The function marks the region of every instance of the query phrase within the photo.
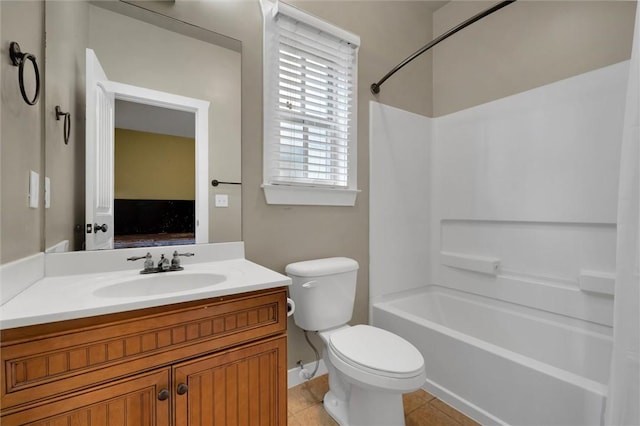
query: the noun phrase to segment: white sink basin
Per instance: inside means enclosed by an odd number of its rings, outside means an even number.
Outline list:
[[[193,273],[185,274],[179,273],[168,272],[162,273],[143,275],[98,288],[92,293],[96,296],[101,297],[117,298],[120,297],[133,297],[154,296],[200,289],[217,285],[228,280],[225,275],[210,273]]]

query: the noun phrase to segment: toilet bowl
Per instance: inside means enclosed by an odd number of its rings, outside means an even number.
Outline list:
[[[331,258],[295,263],[287,266],[286,272],[292,279],[290,294],[297,307],[294,316],[295,324],[306,330],[317,331],[324,344],[323,359],[327,367],[329,376],[329,390],[325,396],[323,404],[326,411],[342,426],[404,425],[404,414],[401,394],[419,389],[426,380],[423,357],[413,345],[393,333],[368,325],[358,325],[350,326],[346,324],[351,318],[355,296],[356,272],[359,265],[354,260],[345,258]]]
[[[402,338],[388,331],[367,325],[355,325],[330,334],[328,352],[332,363],[339,371],[348,376],[356,383],[374,388],[405,392],[415,390],[423,384],[426,378],[424,371],[424,361],[420,352],[412,345]]]
[[[334,374],[338,375],[342,386],[347,387],[343,398],[338,397],[331,387],[324,399],[325,410],[341,425],[404,425],[404,412],[402,402],[402,394],[419,389],[424,383],[426,378],[423,358],[419,351],[407,341],[392,333],[378,328],[366,325],[357,325],[352,327],[347,327],[334,331],[319,333],[326,346],[328,358]]]

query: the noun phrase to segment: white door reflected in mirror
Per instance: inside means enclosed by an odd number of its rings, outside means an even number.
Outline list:
[[[86,246],[88,250],[114,248],[114,167],[115,99],[158,108],[192,113],[195,121],[195,216],[193,220],[195,227],[195,243],[209,243],[208,216],[208,116],[209,102],[121,83],[110,81],[102,69],[98,59],[92,49],[86,49],[87,60],[86,139]],[[145,238],[145,245],[150,242]]]

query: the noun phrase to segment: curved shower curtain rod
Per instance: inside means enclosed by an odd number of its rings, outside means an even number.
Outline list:
[[[371,91],[374,95],[380,93],[380,86],[395,73],[417,57],[442,41],[466,27],[516,1],[517,0],[506,0],[508,1],[503,1],[484,11],[470,18],[433,40],[408,57],[384,76],[376,83],[370,84]]]

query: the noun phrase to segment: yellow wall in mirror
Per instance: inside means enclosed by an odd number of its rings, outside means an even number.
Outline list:
[[[190,200],[195,200],[195,139],[189,138],[122,129],[115,129],[115,199]]]

